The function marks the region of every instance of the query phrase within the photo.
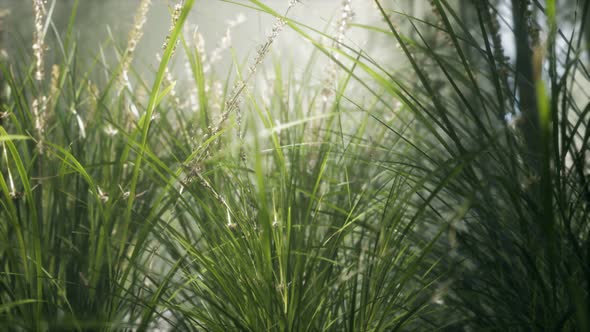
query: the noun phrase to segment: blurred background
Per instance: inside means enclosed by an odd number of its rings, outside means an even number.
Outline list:
[[[230,22],[239,23],[231,29],[231,47],[222,52],[216,68],[222,73],[232,62],[232,52],[237,61],[243,62],[253,57],[257,46],[264,42],[274,23],[274,18],[247,7],[216,0],[196,1],[187,29],[197,29],[203,35],[207,53],[219,47]],[[79,0],[79,4],[74,31],[80,53],[91,57],[99,52],[101,47],[107,55],[116,56],[113,47],[108,47],[107,41],[114,40],[119,49],[124,49],[127,39],[128,32],[132,28],[135,12],[140,4],[140,0]],[[30,56],[33,23],[32,1],[16,0],[0,0],[3,36],[2,47],[12,56]],[[138,47],[136,61],[144,64],[146,68],[153,68],[157,62],[156,53],[160,52],[170,25],[170,9],[177,2],[169,0],[152,0],[152,4],[142,38]],[[332,35],[337,31],[336,23],[341,13],[343,2],[336,0],[303,0],[290,11],[288,17]],[[270,52],[281,57],[281,63],[297,67],[304,64],[309,58],[311,45],[289,29],[284,29]],[[55,30],[63,37],[75,0],[47,0],[46,7],[53,19],[54,26],[50,27],[46,38],[55,38]],[[352,9],[354,13],[353,22],[361,24],[375,23],[379,18],[379,13],[372,1],[360,0],[352,0]],[[351,28],[347,32],[345,42],[366,48],[375,44],[364,29]],[[288,5],[288,0],[265,0],[261,2],[283,14]],[[413,2],[406,2],[401,9],[415,10],[418,5]],[[247,5],[249,1],[240,1]]]

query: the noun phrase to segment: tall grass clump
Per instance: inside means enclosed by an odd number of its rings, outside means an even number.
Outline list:
[[[170,26],[160,53],[144,57],[158,60],[155,69],[145,72],[137,60],[145,56],[137,52],[152,2],[141,0],[126,40],[105,39],[90,57],[76,39],[78,1],[74,1],[66,28],[61,32],[51,17],[59,2],[34,1],[32,46],[17,46],[0,59],[0,328],[8,330],[45,330],[369,331],[590,330],[589,164],[588,31],[590,1],[563,1],[570,6],[557,6],[556,1],[431,1],[418,13],[376,0],[371,3],[345,0],[329,28],[308,26],[294,19],[294,11],[314,7],[312,2],[288,1],[280,11],[258,0],[232,1],[233,5],[271,16],[276,20],[249,59],[236,59],[231,34],[242,18],[231,21],[216,48],[205,45],[201,30],[186,22],[195,0],[170,3]],[[307,62],[290,66],[273,55],[273,46],[289,28],[315,47]],[[380,18],[373,22],[357,22],[354,10],[365,5]],[[358,47],[348,35],[360,31],[382,45]],[[230,72],[220,72],[217,60],[234,56]],[[184,76],[174,69],[184,62]],[[6,36],[18,45],[16,35]]]
[[[58,31],[50,37],[52,22],[48,12],[57,4],[34,0],[35,21],[34,25],[33,64],[14,58],[3,59],[1,66],[2,86],[1,168],[0,185],[2,196],[1,222],[0,326],[9,330],[94,330],[130,328],[138,322],[159,277],[149,272],[149,267],[153,265],[158,246],[149,235],[155,225],[145,221],[153,202],[160,194],[158,173],[142,163],[142,155],[157,154],[163,161],[172,156],[164,149],[152,152],[147,146],[166,138],[157,133],[165,131],[167,120],[165,113],[160,115],[161,126],[147,135],[151,117],[165,93],[161,88],[163,70],[172,55],[173,45],[167,46],[153,87],[137,76],[137,90],[127,90],[121,93],[116,90],[121,72],[125,70],[131,53],[128,48],[120,66],[111,67],[98,56],[90,61],[80,58],[74,36],[77,0],[65,33]],[[173,24],[169,38],[172,45],[177,39],[192,2],[187,0],[178,20]],[[140,117],[133,117],[129,109],[142,110]],[[137,92],[141,89],[148,92],[141,98]],[[102,45],[109,46],[114,41],[106,40]]]
[[[165,304],[160,310],[179,313],[182,318],[178,323],[183,329],[238,330],[337,330],[392,329],[417,324],[415,316],[429,303],[435,277],[428,272],[433,263],[422,260],[429,247],[429,241],[411,242],[405,235],[413,222],[403,209],[395,209],[393,205],[410,201],[411,195],[404,194],[405,180],[372,167],[364,152],[379,148],[369,143],[367,132],[368,117],[355,111],[353,105],[343,97],[351,78],[350,74],[327,73],[335,80],[326,88],[335,90],[328,95],[315,77],[317,69],[312,59],[302,72],[284,71],[284,64],[278,63],[263,72],[270,87],[264,96],[249,89],[251,75],[258,70],[266,52],[288,19],[289,10],[298,4],[292,1],[284,14],[273,13],[277,20],[244,74],[238,66],[235,87],[227,90],[217,125],[210,125],[197,148],[183,157],[182,173],[175,173],[178,183],[171,183],[161,206],[173,212],[165,217],[166,258],[178,275],[157,296]],[[203,73],[206,50],[185,43],[193,78],[199,88],[214,85]],[[344,130],[343,123],[360,118],[359,123]],[[376,138],[388,132],[381,126],[373,134]],[[198,109],[212,109],[211,105],[203,103]],[[190,142],[179,142],[178,152]]]
[[[469,330],[587,330],[590,326],[588,221],[589,203],[588,115],[589,111],[586,34],[589,14],[589,2],[568,2],[569,6],[557,6],[556,2],[514,1],[510,2],[470,1],[460,4],[444,1],[430,1],[431,12],[421,15],[397,11],[375,0],[384,24],[356,26],[379,34],[402,52],[406,59],[404,67],[396,68],[351,45],[340,47],[339,55],[354,62],[360,73],[350,71],[387,110],[389,97],[402,101],[402,111],[411,117],[411,129],[403,134],[385,122],[383,113],[364,109],[373,119],[404,139],[408,149],[403,159],[409,158],[411,176],[420,186],[414,201],[404,207],[417,219],[410,236],[428,241],[434,237],[431,230],[446,227],[446,235],[435,243],[433,253],[441,263],[433,270],[443,278],[433,299],[438,309],[423,316],[435,326]],[[314,31],[291,21],[291,26],[327,54],[333,51],[311,35]],[[384,153],[379,166],[400,173],[397,154]],[[259,3],[261,10],[271,11]]]

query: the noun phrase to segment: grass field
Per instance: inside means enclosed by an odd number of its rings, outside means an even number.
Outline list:
[[[1,49],[0,64],[0,330],[15,331],[471,331],[590,331],[590,50],[590,0],[505,1],[427,1],[420,13],[385,1],[345,1],[328,26],[307,26],[289,15],[299,6],[313,7],[313,2],[287,1],[278,8],[264,0],[223,1],[244,10],[274,18],[266,36],[245,60],[237,57],[231,42],[232,24],[217,45],[209,45],[188,17],[199,4],[198,0],[170,1],[170,26],[159,55],[139,53],[152,1],[138,0],[134,22],[126,36],[113,35],[91,49],[80,49],[78,0],[74,0],[64,30],[52,24],[53,1],[30,0],[32,41],[23,41],[1,21],[12,13],[0,8]],[[273,52],[273,46],[287,30],[300,36],[293,46],[313,44],[313,52],[295,68]],[[381,19],[371,24],[356,22],[354,12],[359,7],[376,12]],[[372,44],[360,46],[346,37],[352,30],[365,32]],[[159,64],[150,72],[138,64],[156,58]],[[219,71],[218,60],[232,63],[230,71]]]

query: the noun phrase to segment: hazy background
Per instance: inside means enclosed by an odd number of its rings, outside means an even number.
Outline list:
[[[265,41],[275,19],[251,9],[217,0],[196,0],[188,25],[192,30],[197,26],[205,40],[208,53],[218,46],[225,33],[229,21],[241,15],[247,20],[231,30],[232,50],[240,62],[252,58],[257,46]],[[79,51],[88,56],[96,55],[112,34],[120,50],[125,47],[128,33],[132,26],[135,13],[140,0],[80,0],[75,31],[79,45]],[[13,56],[31,55],[30,49],[33,23],[32,0],[0,0],[0,8],[9,9],[11,13],[4,18],[3,26],[4,34],[4,47]],[[138,47],[136,63],[151,69],[156,63],[156,53],[161,52],[161,48],[170,24],[169,7],[174,5],[176,1],[164,0],[153,0],[143,37]],[[341,14],[342,0],[303,0],[290,12],[289,17],[318,29],[334,34],[336,30],[335,24]],[[311,46],[295,33],[286,28],[275,42],[271,53],[275,56],[279,55],[281,63],[288,65],[301,66],[309,59]],[[74,0],[48,0],[46,6],[48,10],[53,7],[52,15],[56,30],[64,33],[71,11]],[[352,0],[352,6],[355,13],[354,23],[375,24],[379,19],[379,13],[371,0]],[[347,33],[346,43],[350,43],[367,48],[379,43],[371,39],[366,32],[358,28],[351,28]],[[220,72],[224,72],[232,62],[232,51],[224,51],[216,69]],[[287,8],[288,0],[265,0],[264,3],[282,13]],[[103,51],[114,56],[115,52],[112,46],[106,46]],[[406,2],[406,8],[417,6],[412,2]],[[53,38],[54,34],[50,31],[47,38]]]

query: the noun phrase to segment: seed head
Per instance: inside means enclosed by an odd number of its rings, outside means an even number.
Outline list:
[[[44,35],[43,30],[45,11],[45,0],[33,0],[33,5],[35,20],[33,42],[32,48],[34,53],[35,61],[35,79],[40,82],[44,76],[44,62],[43,60],[46,47],[44,43]]]

